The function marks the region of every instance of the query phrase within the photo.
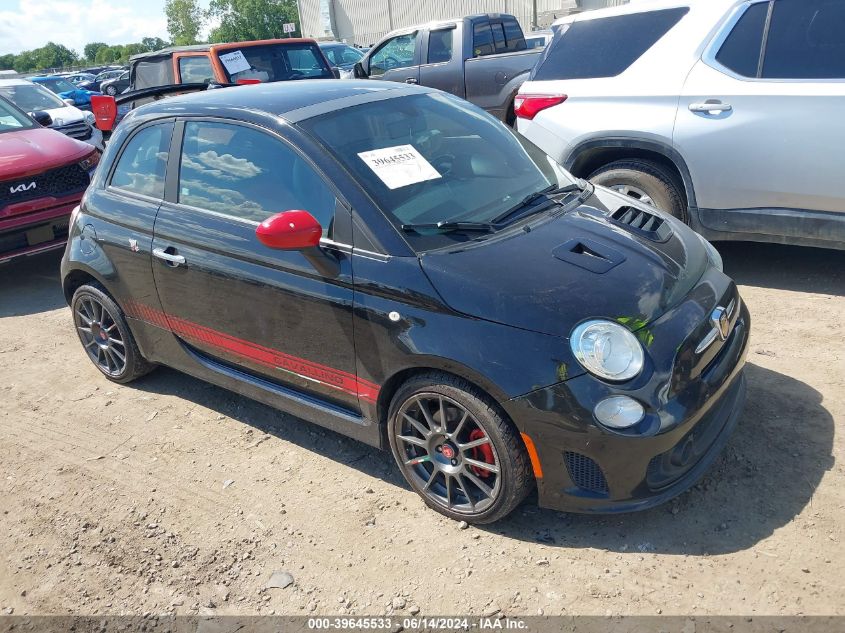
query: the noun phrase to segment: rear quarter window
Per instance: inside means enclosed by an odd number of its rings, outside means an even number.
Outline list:
[[[756,77],[759,65],[763,39],[763,34],[770,4],[766,2],[750,6],[736,24],[724,42],[716,56],[716,60],[727,68],[744,77]]]
[[[573,22],[568,29],[557,29],[554,39],[546,48],[532,75],[532,80],[553,80],[615,77],[625,71],[677,24],[690,10],[686,7],[675,8]]]

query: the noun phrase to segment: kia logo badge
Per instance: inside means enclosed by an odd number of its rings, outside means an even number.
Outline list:
[[[33,181],[27,184],[21,184],[17,186],[11,187],[9,189],[11,194],[21,193],[35,188],[37,183]]]

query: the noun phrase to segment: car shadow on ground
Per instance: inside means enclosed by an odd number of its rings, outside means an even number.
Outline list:
[[[20,316],[45,312],[66,306],[60,283],[60,266],[62,251],[60,250],[10,262],[4,265],[0,264],[0,318],[12,316]]]
[[[725,271],[737,284],[792,291],[845,296],[845,251],[773,244],[746,242],[716,242],[716,246],[723,258]]]

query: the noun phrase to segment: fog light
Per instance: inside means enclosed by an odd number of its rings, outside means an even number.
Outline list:
[[[594,410],[594,414],[597,420],[602,424],[610,428],[619,429],[629,428],[642,420],[645,414],[643,406],[635,400],[626,396],[613,396],[603,400],[597,404]]]

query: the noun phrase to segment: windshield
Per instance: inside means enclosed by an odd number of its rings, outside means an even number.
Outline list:
[[[45,88],[35,84],[31,84],[8,85],[0,87],[0,95],[4,96],[11,101],[21,109],[28,112],[66,107],[66,104],[54,94]]]
[[[323,52],[328,59],[330,63],[336,66],[351,65],[361,60],[365,55],[357,49],[347,45],[331,45],[322,47]]]
[[[38,81],[37,83],[46,87],[56,94],[77,90],[76,86],[75,86],[66,80],[62,79],[48,79]]]
[[[518,205],[530,195],[549,188],[575,184],[575,179],[552,159],[527,140],[475,106],[450,95],[430,93],[383,100],[335,111],[305,121],[301,124],[323,142],[397,226],[451,222],[489,222]],[[416,250],[426,250],[469,238],[459,231],[420,230],[405,233]]]
[[[334,78],[331,70],[326,64],[316,45],[304,43],[302,44],[273,44],[250,46],[219,51],[218,56],[228,75],[229,82],[235,83],[240,79],[257,79],[263,82],[269,82],[308,78]]]
[[[35,126],[34,121],[24,114],[16,109],[4,100],[0,98],[0,132],[31,128]]]

